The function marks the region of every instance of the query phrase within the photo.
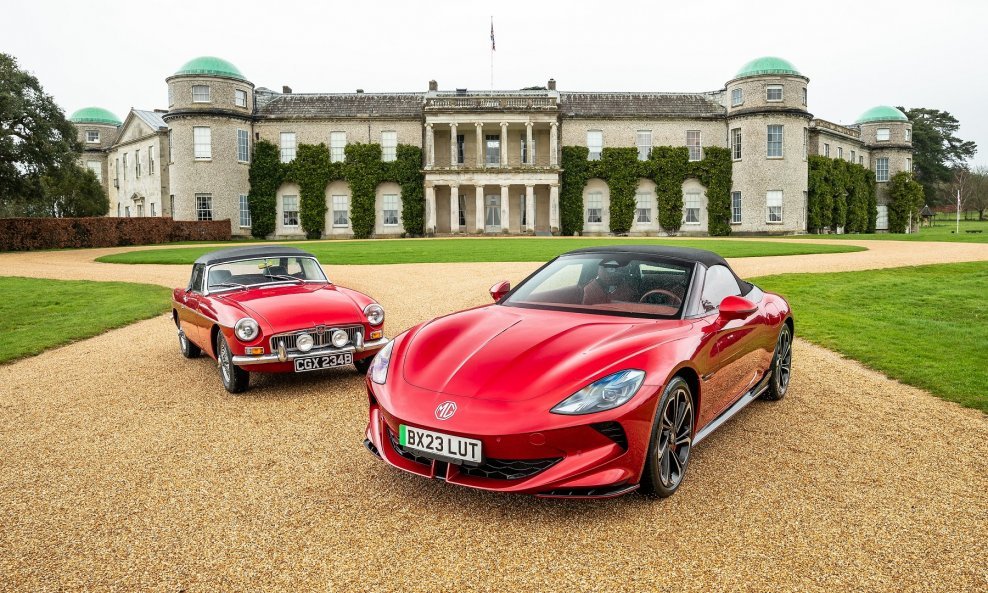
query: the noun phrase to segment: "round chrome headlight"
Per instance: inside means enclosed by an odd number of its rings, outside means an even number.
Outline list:
[[[345,346],[349,340],[349,336],[344,330],[338,329],[332,333],[331,340],[333,346],[339,348]]]
[[[370,324],[376,326],[383,323],[385,317],[383,308],[379,305],[375,303],[367,305],[364,309],[364,313]]]
[[[251,341],[259,335],[259,325],[253,318],[243,318],[236,323],[234,328],[237,338],[245,342]]]
[[[302,333],[297,337],[296,342],[296,347],[302,352],[307,352],[311,350],[314,344],[314,339],[310,334],[306,333]]]

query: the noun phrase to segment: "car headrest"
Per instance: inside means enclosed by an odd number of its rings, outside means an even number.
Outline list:
[[[209,286],[212,286],[228,282],[232,276],[232,272],[228,270],[219,269],[221,270],[212,270],[209,275]]]

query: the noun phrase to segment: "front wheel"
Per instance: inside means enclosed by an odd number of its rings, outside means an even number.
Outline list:
[[[183,330],[179,329],[178,332],[178,338],[181,352],[184,357],[190,359],[197,358],[201,353],[201,349],[189,340]]]
[[[787,323],[782,325],[772,362],[772,375],[769,387],[761,397],[766,400],[774,401],[780,400],[785,396],[791,379],[792,363],[792,333]]]
[[[222,382],[224,387],[228,392],[236,394],[241,393],[247,390],[249,383],[249,372],[233,364],[231,350],[225,338],[221,333],[217,333],[217,362]]]
[[[368,356],[366,358],[354,361],[354,365],[358,373],[364,375],[367,373],[374,358],[374,356]]]
[[[676,376],[672,379],[665,389],[659,404],[652,430],[650,442],[640,486],[640,490],[647,495],[663,498],[674,494],[683,481],[691,453],[694,421],[694,408],[690,387],[684,378]]]

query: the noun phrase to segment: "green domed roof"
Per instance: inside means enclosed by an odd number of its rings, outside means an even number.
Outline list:
[[[231,63],[218,57],[210,56],[200,56],[185,63],[174,75],[190,75],[221,76],[234,78],[247,81],[246,77],[240,72],[238,68]]]
[[[753,60],[745,64],[736,74],[734,78],[740,78],[763,75],[788,75],[803,76],[788,60],[771,56],[765,56]]]
[[[119,126],[123,123],[110,111],[99,107],[87,107],[75,111],[69,118],[71,122],[78,123],[100,124],[105,125]]]
[[[885,121],[908,121],[908,117],[901,111],[894,107],[884,105],[880,105],[872,108],[863,113],[856,121],[856,124]]]

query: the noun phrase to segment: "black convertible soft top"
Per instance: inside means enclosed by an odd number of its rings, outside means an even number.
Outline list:
[[[210,265],[233,261],[256,258],[301,257],[316,257],[308,252],[294,247],[271,245],[260,245],[262,246],[240,247],[223,249],[207,253],[195,260],[194,264],[201,264]]]
[[[715,265],[723,265],[730,268],[724,258],[713,252],[701,249],[658,245],[607,245],[596,247],[587,247],[567,252],[562,255],[567,255],[583,253],[636,253],[685,261],[701,263],[708,267]]]

